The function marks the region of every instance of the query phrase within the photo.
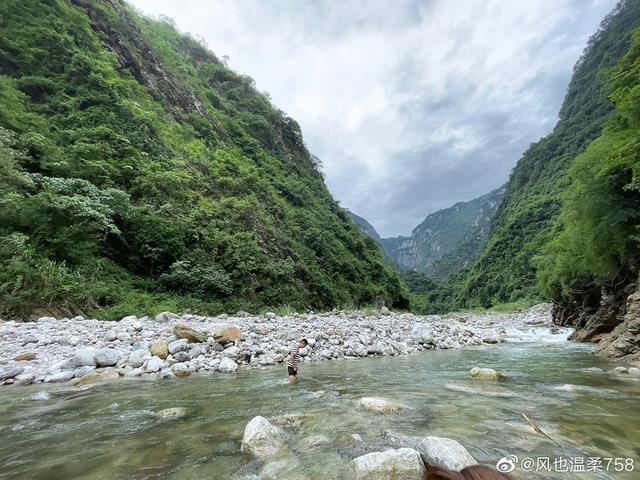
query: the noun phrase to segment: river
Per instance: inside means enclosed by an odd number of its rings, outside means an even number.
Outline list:
[[[617,365],[592,355],[589,346],[561,341],[536,341],[418,353],[406,356],[326,361],[303,366],[299,383],[288,386],[282,366],[228,376],[216,375],[157,381],[117,381],[82,390],[61,385],[0,388],[0,479],[243,479],[260,473],[261,465],[239,450],[245,424],[256,415],[270,417],[293,413],[306,414],[302,424],[286,428],[290,455],[277,464],[279,479],[351,479],[347,463],[354,454],[346,438],[356,432],[371,446],[382,445],[381,434],[386,430],[409,435],[430,435],[450,437],[462,443],[480,463],[495,464],[501,457],[518,457],[515,473],[522,478],[603,479],[636,479],[640,477],[640,379],[609,372]],[[376,415],[358,409],[354,400],[364,396],[378,396],[402,403],[407,407],[398,414]],[[470,379],[468,369],[483,365],[503,371],[508,377],[500,382]],[[185,416],[175,419],[159,418],[152,413],[169,407],[184,407]],[[313,448],[304,445],[302,438],[323,434],[330,442]],[[523,420],[522,412],[539,425],[559,446],[536,432]],[[522,459],[533,458],[543,469],[526,474]],[[586,470],[603,470],[583,473],[557,473],[565,467],[571,470],[584,461]],[[636,471],[614,471],[628,463],[631,458]],[[551,463],[551,472],[544,471],[547,457]]]

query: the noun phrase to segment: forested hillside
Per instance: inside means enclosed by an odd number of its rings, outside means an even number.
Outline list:
[[[557,321],[578,327],[576,337],[582,340],[596,340],[615,328],[615,334],[601,342],[600,349],[613,356],[640,355],[640,283],[638,279],[640,256],[640,30],[635,30],[630,51],[607,75],[611,91],[610,97],[615,106],[615,112],[608,121],[600,137],[591,143],[587,149],[572,162],[568,172],[570,186],[562,195],[563,203],[552,241],[547,245],[538,265],[539,280],[546,294],[556,301],[555,316]]]
[[[37,309],[91,312],[106,318],[165,309],[215,311],[289,305],[295,308],[326,308],[367,303],[380,294],[397,307],[408,307],[406,292],[395,272],[386,267],[375,243],[363,235],[327,191],[316,160],[305,147],[298,124],[269,103],[268,96],[257,91],[251,78],[232,72],[198,41],[177,32],[170,21],[157,21],[140,16],[121,0],[6,0],[0,5],[0,314],[24,316]]]
[[[604,20],[598,32],[592,36],[584,53],[576,65],[559,116],[559,121],[550,135],[531,145],[516,165],[507,184],[504,199],[491,223],[489,239],[477,259],[468,269],[453,277],[448,284],[432,296],[432,308],[438,310],[476,306],[488,307],[496,304],[530,298],[540,298],[541,292],[536,287],[536,273],[543,247],[555,236],[553,227],[560,211],[562,194],[576,177],[576,168],[569,177],[566,172],[575,158],[584,151],[590,143],[599,136],[612,111],[605,73],[621,59],[629,47],[633,30],[640,24],[640,0],[621,1],[613,12]],[[553,281],[554,286],[565,283]]]

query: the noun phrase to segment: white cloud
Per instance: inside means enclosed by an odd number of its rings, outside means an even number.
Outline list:
[[[220,0],[215,2],[154,0],[132,0],[133,4],[145,13],[171,16],[181,30],[201,36],[218,56],[229,55],[231,68],[255,78],[258,88],[269,92],[275,104],[299,121],[310,149],[322,159],[329,188],[342,204],[368,219],[384,236],[406,233],[430,212],[482,194],[503,184],[524,148],[552,129],[575,61],[603,17],[614,7],[615,0],[560,0],[482,1],[470,0],[398,1],[366,0],[302,2],[290,0]]]

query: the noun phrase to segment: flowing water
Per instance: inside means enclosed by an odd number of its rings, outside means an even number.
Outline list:
[[[409,435],[435,435],[458,439],[480,463],[494,464],[502,457],[534,458],[545,469],[545,457],[560,459],[551,472],[524,473],[519,462],[515,471],[521,478],[640,479],[640,379],[596,370],[595,366],[610,371],[615,365],[592,355],[588,346],[561,342],[511,343],[458,350],[428,351],[408,356],[332,361],[303,366],[299,383],[288,386],[283,366],[229,376],[217,375],[158,381],[119,381],[82,390],[61,386],[6,387],[0,389],[0,479],[241,479],[261,472],[261,465],[239,449],[245,424],[255,415],[270,417],[292,413],[305,414],[286,428],[288,453],[281,461],[267,466],[262,475],[280,479],[349,479],[348,461],[356,454],[346,438],[356,432],[371,446],[382,446],[380,435],[386,430]],[[361,411],[353,400],[363,396],[379,396],[402,403],[407,407],[397,414],[377,415]],[[505,372],[509,377],[501,382],[472,380],[466,372],[474,366],[488,366]],[[152,413],[170,407],[185,407],[186,415],[177,419],[160,419]],[[313,448],[303,443],[304,437],[322,434],[331,441]],[[574,468],[582,460],[586,470],[603,470],[599,473],[556,473],[554,469]],[[523,420],[523,412],[559,445],[538,434]],[[629,457],[635,464],[635,471],[614,471],[626,462]],[[620,458],[623,462],[609,462],[606,458]]]

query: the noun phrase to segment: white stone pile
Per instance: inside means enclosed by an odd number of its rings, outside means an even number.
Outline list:
[[[550,323],[549,310],[535,307],[531,311],[518,314],[419,316],[409,313],[396,314],[386,311],[371,315],[361,311],[338,311],[281,316],[271,313],[259,317],[240,312],[234,316],[206,317],[188,314],[180,316],[166,311],[152,318],[129,316],[117,321],[102,321],[80,317],[60,319],[44,317],[34,322],[0,321],[0,384],[26,385],[38,382],[85,382],[122,377],[163,378],[176,376],[181,377],[197,372],[233,373],[239,369],[258,368],[285,362],[290,348],[298,339],[307,338],[309,345],[300,352],[304,362],[354,357],[403,355],[423,350],[457,348],[501,341],[504,325],[522,325],[526,322]]]

